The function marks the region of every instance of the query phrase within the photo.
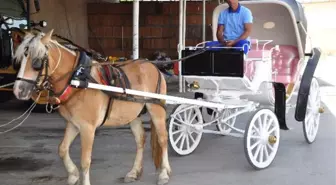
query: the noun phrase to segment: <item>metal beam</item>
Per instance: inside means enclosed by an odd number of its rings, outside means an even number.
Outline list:
[[[133,53],[132,58],[134,59],[138,59],[139,57],[139,0],[133,0]]]

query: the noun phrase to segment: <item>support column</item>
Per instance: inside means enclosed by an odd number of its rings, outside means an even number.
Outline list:
[[[132,58],[134,59],[138,59],[139,57],[139,0],[133,0],[133,53]]]

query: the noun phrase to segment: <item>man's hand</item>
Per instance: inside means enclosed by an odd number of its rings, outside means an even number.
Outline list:
[[[234,40],[230,40],[228,41],[227,41],[225,46],[230,47],[234,46],[236,43]]]

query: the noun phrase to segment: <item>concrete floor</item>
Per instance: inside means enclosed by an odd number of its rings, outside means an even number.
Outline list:
[[[292,110],[288,115],[288,125],[293,129],[289,131],[281,131],[280,147],[274,162],[269,168],[259,171],[253,170],[247,162],[244,152],[242,139],[228,136],[220,136],[204,134],[199,146],[191,155],[183,157],[175,155],[171,148],[169,158],[173,172],[170,183],[171,185],[192,184],[206,185],[223,184],[227,185],[231,184],[254,185],[266,184],[271,185],[299,184],[310,185],[336,185],[336,151],[335,116],[327,109],[321,118],[319,131],[316,142],[310,145],[305,142],[302,130],[302,124],[295,121]],[[52,185],[65,185],[67,179],[65,170],[57,152],[58,146],[62,139],[65,125],[61,117],[56,113],[51,114],[33,113],[20,127],[8,133],[0,135],[0,185],[26,185],[35,184]],[[131,169],[135,155],[135,144],[133,135],[128,128],[113,129],[109,128],[101,128],[97,133],[94,146],[91,170],[91,185],[100,185],[123,184],[120,179]],[[156,180],[154,166],[151,160],[149,132],[147,136],[144,160],[144,172],[140,180],[131,184],[138,185],[146,185],[155,184]],[[25,110],[21,102],[13,101],[0,106],[0,125],[22,114]],[[71,157],[78,166],[80,162],[80,144],[78,136],[71,148]],[[243,116],[237,120],[241,122],[241,127],[245,126],[248,116]],[[176,89],[176,85],[170,85],[170,89]],[[9,127],[0,128],[0,132]],[[169,105],[168,112],[173,108]]]

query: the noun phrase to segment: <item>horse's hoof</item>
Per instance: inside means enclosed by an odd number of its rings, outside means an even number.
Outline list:
[[[127,177],[124,178],[124,182],[127,183],[135,182],[137,180],[136,177],[125,176]]]
[[[158,180],[157,185],[164,185],[168,184],[169,178],[162,178]]]
[[[79,173],[77,172],[73,173],[75,174],[70,174],[68,178],[68,184],[71,185],[79,185]]]

